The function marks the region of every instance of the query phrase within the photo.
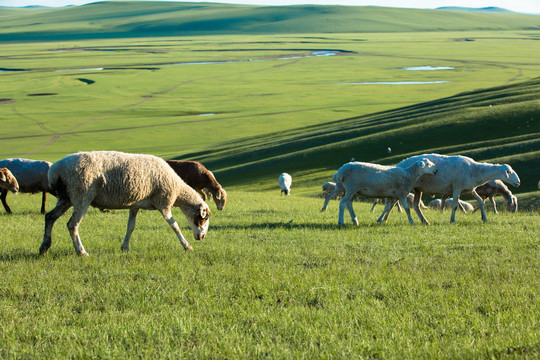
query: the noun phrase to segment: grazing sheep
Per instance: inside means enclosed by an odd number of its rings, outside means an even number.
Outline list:
[[[447,198],[444,203],[444,208],[441,209],[441,207],[442,199],[438,199],[432,200],[429,204],[430,208],[443,211],[448,208],[452,206],[453,202],[453,198]],[[467,211],[473,212],[474,211],[474,207],[470,203],[460,200],[459,199],[458,206],[458,207],[462,212],[467,213]]]
[[[50,185],[56,192],[58,201],[54,209],[46,214],[44,238],[40,248],[40,254],[44,254],[51,245],[51,235],[54,222],[73,205],[73,214],[67,224],[76,252],[80,255],[88,255],[81,242],[78,232],[79,225],[90,205],[102,209],[129,209],[129,216],[126,234],[121,247],[123,251],[129,251],[129,240],[135,226],[137,213],[141,209],[158,210],[176,234],[185,250],[192,250],[191,246],[182,235],[178,225],[172,216],[171,207],[179,207],[186,217],[193,231],[194,238],[200,240],[204,238],[208,230],[210,212],[209,208],[196,191],[185,183],[163,159],[150,155],[132,154],[110,151],[91,151],[68,155],[51,166],[48,176]]]
[[[48,184],[47,175],[51,163],[47,161],[41,161],[19,158],[15,158],[13,159],[0,160],[0,167],[4,167],[9,169],[18,181],[19,187],[19,191],[22,193],[35,193],[42,192],[42,199],[41,214],[45,213],[46,194],[50,191]],[[1,193],[0,198],[7,213],[12,213],[12,212],[6,201],[7,192],[4,188]]]
[[[520,186],[520,179],[510,165],[505,164],[501,165],[497,164],[479,163],[468,157],[462,156],[448,156],[436,154],[423,154],[425,155],[414,156],[400,162],[395,166],[405,168],[421,159],[426,158],[432,161],[436,166],[438,170],[437,176],[425,175],[419,178],[413,186],[415,195],[414,208],[422,223],[429,224],[429,223],[418,207],[418,202],[424,192],[431,195],[453,196],[452,216],[450,220],[451,224],[455,222],[455,213],[459,203],[459,196],[463,193],[470,193],[480,204],[482,215],[482,221],[488,222],[484,209],[483,202],[478,194],[476,193],[475,188],[491,180],[499,179],[515,186]],[[387,218],[392,207],[391,203],[383,210],[383,218]]]
[[[343,225],[344,210],[347,208],[350,214],[352,222],[358,226],[358,222],[352,206],[352,198],[357,193],[368,198],[384,198],[391,200],[400,201],[407,214],[408,219],[410,224],[414,224],[409,209],[407,202],[407,196],[413,185],[419,177],[425,174],[436,174],[437,170],[434,164],[430,161],[426,159],[422,159],[405,168],[401,168],[368,163],[356,162],[344,164],[334,176],[335,180],[345,188],[346,193],[340,202],[338,224]],[[382,220],[382,215],[378,220],[379,224]],[[388,201],[387,204],[393,202]]]
[[[281,196],[284,192],[288,197],[290,194],[292,182],[292,177],[287,173],[282,173],[279,178],[278,181],[279,185],[281,189]]]
[[[207,169],[204,165],[199,162],[193,161],[165,160],[182,179],[187,184],[200,193],[204,200],[207,201],[207,196],[204,190],[207,190],[212,195],[218,210],[222,210],[226,203],[227,195],[225,191],[215,178],[212,172]]]
[[[19,186],[17,181],[9,169],[5,168],[0,168],[0,189],[2,189],[2,191],[10,191],[15,194],[19,191]]]
[[[493,180],[489,181],[483,185],[476,188],[475,190],[477,194],[481,197],[483,202],[489,197],[491,203],[494,211],[497,215],[498,213],[494,199],[494,195],[501,194],[505,200],[507,204],[509,211],[513,212],[517,212],[518,208],[518,203],[517,199],[503,182],[499,180]]]

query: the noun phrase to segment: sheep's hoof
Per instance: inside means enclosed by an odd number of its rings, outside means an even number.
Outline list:
[[[126,253],[129,252],[129,247],[121,247],[121,251]]]
[[[86,251],[82,251],[84,252],[78,253],[79,256],[88,257],[89,255]]]
[[[193,251],[193,247],[191,245],[187,245],[187,247],[185,247],[185,251]]]
[[[355,226],[358,226],[359,224],[358,220],[357,219],[356,217],[353,221],[352,221]]]

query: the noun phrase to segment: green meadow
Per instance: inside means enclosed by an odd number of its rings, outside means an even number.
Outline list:
[[[539,300],[540,192],[540,76],[539,17],[502,12],[468,12],[327,6],[267,7],[175,3],[105,2],[80,7],[12,9],[0,8],[0,126],[0,158],[21,157],[52,161],[81,150],[114,150],[201,161],[214,173],[229,194],[225,209],[218,212],[212,200],[209,235],[201,242],[193,240],[186,221],[177,209],[174,215],[195,251],[186,253],[158,212],[141,212],[127,255],[120,251],[128,216],[126,211],[101,212],[92,208],[83,220],[79,233],[90,258],[76,257],[65,225],[71,211],[56,221],[52,245],[46,256],[38,257],[45,219],[39,212],[41,195],[7,194],[13,215],[0,211],[0,358],[374,358],[389,359],[538,358],[540,354]],[[322,213],[321,187],[342,164],[352,159],[392,165],[409,156],[431,152],[468,155],[479,161],[510,164],[520,176],[523,185],[511,189],[519,198],[520,212],[508,213],[500,199],[496,216],[487,204],[489,223],[482,224],[479,213],[457,215],[457,224],[449,224],[450,212],[424,211],[432,226],[409,226],[405,215],[394,211],[386,225],[376,225],[381,205],[371,214],[369,202],[354,202],[360,225],[337,226],[338,201],[332,201],[327,212]],[[280,197],[277,179],[282,171],[293,175],[292,196]],[[47,211],[53,208],[56,199],[49,195]]]

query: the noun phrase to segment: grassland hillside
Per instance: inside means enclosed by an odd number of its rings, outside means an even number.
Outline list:
[[[436,31],[539,29],[540,20],[538,16],[496,11],[470,11],[464,12],[459,9],[437,10],[402,9],[381,7],[335,6],[261,6],[203,3],[124,1],[120,2],[106,1],[81,6],[58,8],[0,8],[1,23],[0,36],[1,41],[21,41],[160,36],[227,34],[338,33]]]
[[[293,174],[311,173],[315,169],[328,177],[313,179],[321,183],[328,180],[333,172],[352,157],[359,161],[367,161],[385,164],[394,164],[406,157],[423,153],[460,154],[470,156],[479,161],[498,163],[511,163],[523,180],[522,192],[535,190],[540,166],[540,78],[517,84],[468,92],[445,98],[396,109],[304,128],[236,141],[213,152],[188,154],[188,158],[192,157],[200,159],[227,181],[241,182],[266,177],[280,168]],[[397,155],[386,152],[389,146]]]

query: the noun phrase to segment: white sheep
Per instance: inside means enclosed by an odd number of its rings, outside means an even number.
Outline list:
[[[290,194],[292,182],[292,176],[287,173],[282,173],[279,177],[278,182],[281,189],[281,196],[284,192],[288,197]]]
[[[322,212],[326,211],[330,200],[333,199],[337,199],[342,198],[345,193],[345,189],[342,185],[338,186],[335,182],[328,182],[322,185],[323,195],[325,201],[321,210]],[[373,212],[375,207],[379,201],[379,198],[374,198],[370,212]],[[414,197],[414,194],[409,194],[407,197],[407,200],[410,206]],[[402,213],[402,209],[399,202],[397,202],[398,211]],[[410,199],[410,195],[412,196]]]
[[[344,223],[344,211],[346,207],[350,214],[352,222],[358,226],[358,222],[352,206],[352,198],[356,193],[368,198],[385,198],[389,200],[400,201],[407,214],[408,218],[410,224],[414,224],[407,203],[407,196],[417,178],[425,174],[435,174],[437,170],[434,164],[430,161],[426,159],[420,159],[406,168],[401,168],[368,163],[357,162],[347,163],[340,168],[334,177],[337,182],[342,184],[346,191],[345,195],[340,202],[338,222],[342,226]],[[376,222],[382,223],[382,215]]]
[[[453,204],[453,199],[451,198],[446,198],[444,204],[444,208],[441,209],[442,199],[438,199],[432,200],[429,204],[430,208],[437,210],[441,210],[444,211],[444,209],[450,208]],[[473,205],[467,202],[460,200],[458,202],[458,207],[462,212],[467,213],[467,211],[471,212],[475,211]]]
[[[471,194],[480,204],[482,215],[482,221],[488,222],[485,212],[483,202],[474,189],[490,180],[498,179],[516,186],[520,186],[520,179],[510,165],[505,164],[501,165],[499,164],[479,163],[468,157],[456,155],[457,156],[448,156],[436,154],[423,154],[425,155],[414,156],[400,162],[395,166],[405,168],[419,160],[426,158],[432,161],[436,166],[438,171],[437,176],[425,175],[419,178],[413,186],[415,195],[414,208],[422,223],[430,224],[417,206],[423,192],[432,195],[453,196],[452,214],[450,220],[451,224],[455,222],[455,213],[459,203],[459,197],[462,193]],[[384,210],[381,216],[385,219],[388,217],[392,204],[389,204]]]
[[[50,185],[57,195],[58,201],[54,209],[46,214],[44,238],[40,248],[40,254],[44,254],[51,245],[51,235],[54,222],[73,205],[73,214],[67,224],[76,252],[80,255],[88,255],[81,242],[78,232],[79,225],[90,205],[102,209],[129,209],[129,217],[126,234],[121,247],[123,251],[129,251],[129,240],[135,226],[137,213],[141,209],[158,210],[176,234],[185,250],[193,250],[182,234],[172,215],[171,207],[179,207],[186,217],[193,231],[194,238],[200,240],[204,238],[208,230],[210,211],[207,205],[194,189],[186,184],[163,159],[150,155],[132,154],[110,151],[91,151],[68,155],[51,166],[48,175]]]
[[[19,186],[17,181],[9,169],[5,168],[0,168],[0,188],[1,190],[10,191],[15,194],[19,191]]]
[[[47,174],[50,167],[51,163],[47,161],[41,161],[19,158],[12,159],[0,160],[0,168],[8,168],[17,179],[19,186],[19,191],[22,193],[35,193],[42,192],[42,199],[41,214],[45,213],[46,194],[50,191],[48,184]],[[7,213],[12,213],[12,212],[6,201],[7,190],[2,190],[0,198]]]

